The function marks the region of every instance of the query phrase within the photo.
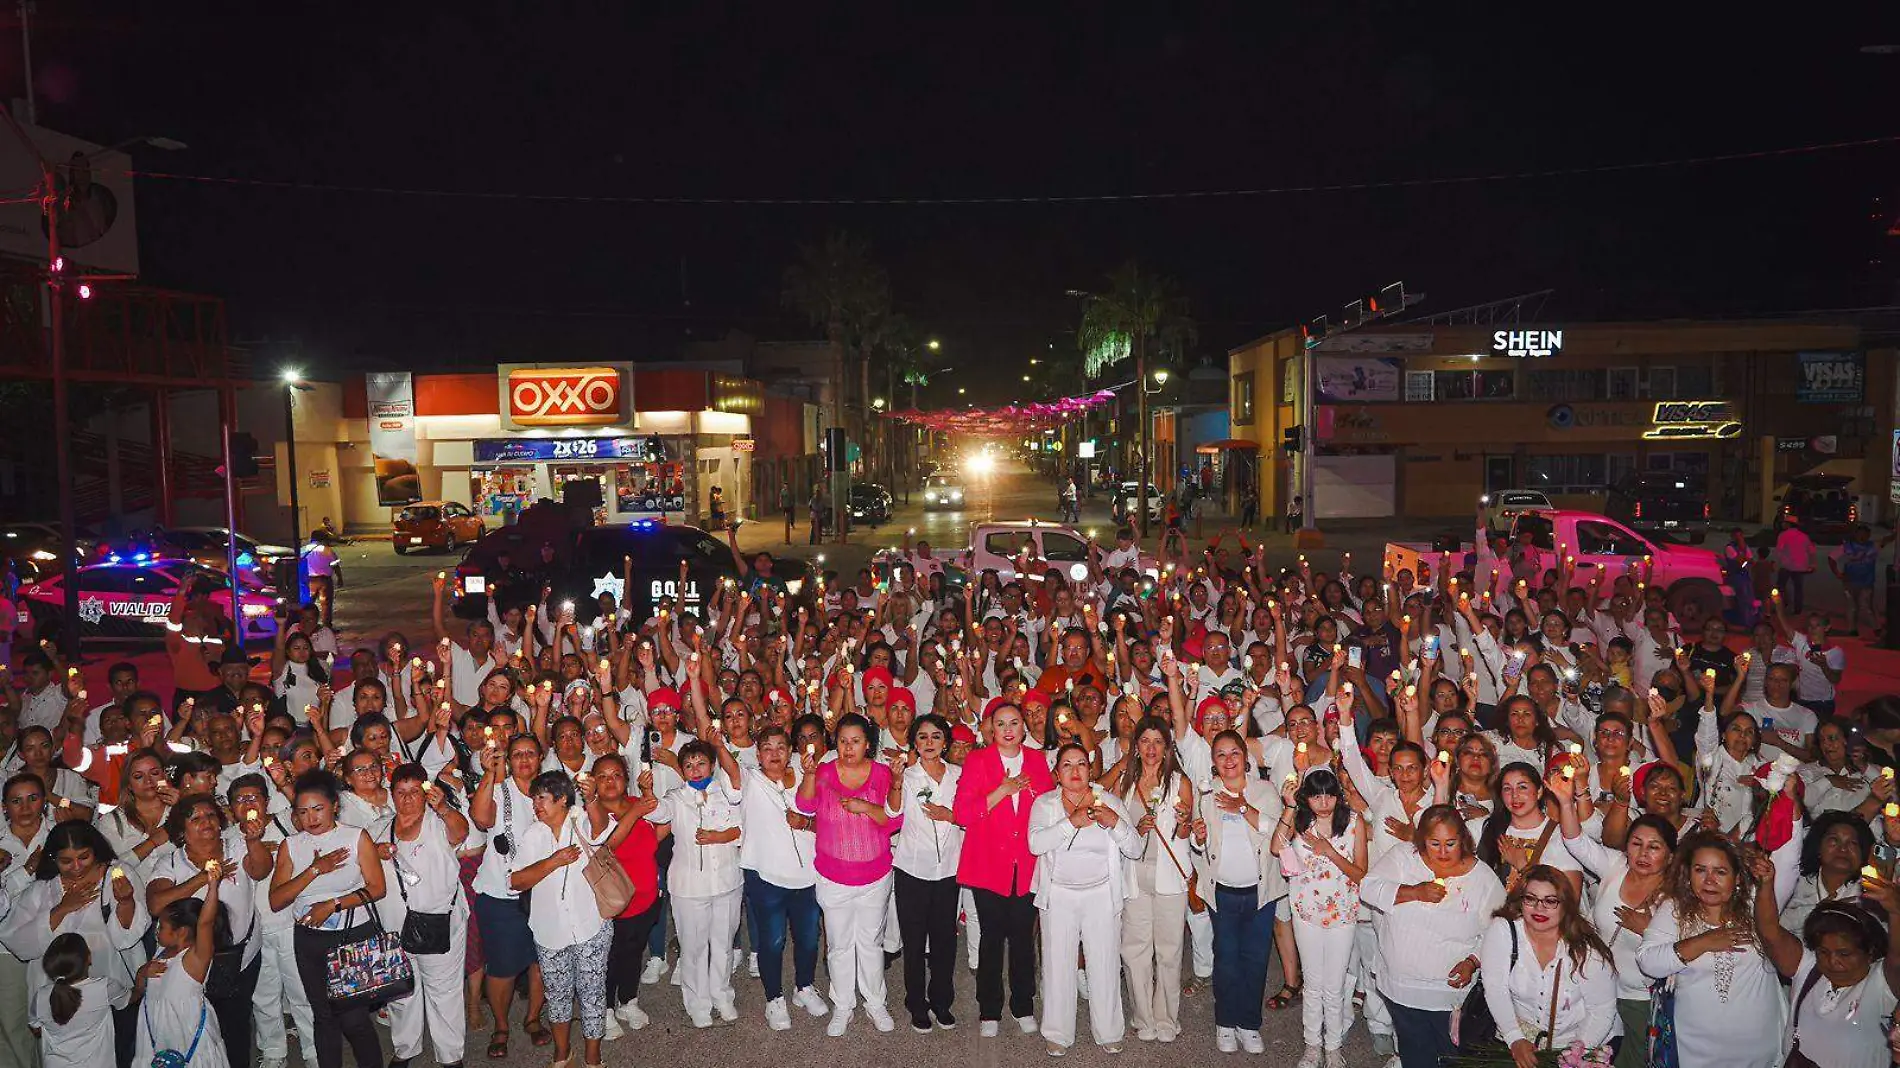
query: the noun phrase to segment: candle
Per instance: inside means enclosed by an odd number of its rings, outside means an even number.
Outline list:
[[[1878,870],[1874,865],[1870,864],[1865,866],[1861,869],[1861,877],[1866,880],[1877,880],[1881,877]]]
[[[425,780],[422,784],[422,789],[426,794],[432,792],[435,788],[434,782],[430,780]]]
[[[1900,804],[1892,803],[1887,803],[1883,809],[1883,815],[1887,818],[1900,818]]]
[[[1285,785],[1290,788],[1296,786],[1298,781],[1298,775],[1290,773],[1285,778]]]
[[[1882,772],[1882,778],[1892,780],[1895,776],[1895,770],[1891,767],[1883,767]]]
[[[124,881],[126,878],[126,873],[122,867],[114,866],[110,871],[110,877],[116,881]]]
[[[204,870],[207,875],[215,877],[219,874],[221,865],[216,859],[206,861],[204,865]]]
[[[1437,755],[1437,758],[1440,763],[1449,764],[1451,755],[1449,750],[1440,750]]]
[[[816,745],[808,743],[805,749],[805,754],[807,757],[811,757],[815,756]]]
[[[1626,764],[1619,769],[1619,777],[1626,778],[1631,777],[1633,773],[1631,768]]]
[[[1570,780],[1574,779],[1576,772],[1574,765],[1566,764],[1563,768],[1563,772],[1565,780]]]
[[[1442,877],[1435,877],[1433,880],[1433,884],[1438,887],[1443,888],[1447,886],[1446,880]]]
[[[1300,756],[1305,756],[1307,753],[1309,748],[1308,743],[1302,741],[1296,744],[1296,754]]]

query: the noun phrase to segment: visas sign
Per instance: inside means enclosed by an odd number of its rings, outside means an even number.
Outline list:
[[[1735,418],[1731,402],[1719,400],[1656,401],[1650,428],[1644,431],[1642,437],[1649,440],[1695,440],[1736,438],[1742,433],[1742,424]]]

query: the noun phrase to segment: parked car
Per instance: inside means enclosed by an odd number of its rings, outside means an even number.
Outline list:
[[[1484,499],[1488,526],[1494,531],[1502,531],[1509,528],[1512,522],[1518,515],[1534,510],[1549,511],[1555,507],[1544,491],[1520,489],[1510,489],[1486,495]]]
[[[392,544],[397,555],[429,549],[454,552],[462,545],[477,542],[486,531],[484,521],[464,504],[446,501],[424,501],[409,505],[400,511],[393,522]]]
[[[101,543],[97,550],[98,561],[108,563],[142,563],[167,560],[182,560],[223,573],[229,568],[232,537],[229,528],[205,526],[157,528]],[[240,532],[236,536],[236,563],[244,582],[261,587],[275,585],[279,562],[294,564],[299,555],[296,548],[261,542]]]
[[[105,563],[79,568],[79,625],[81,638],[134,641],[162,641],[169,615],[181,584],[189,582],[209,583],[214,589],[209,598],[231,616],[230,581],[224,573],[183,560],[167,560],[154,563]],[[64,616],[66,575],[51,575],[21,587],[23,620],[29,615],[37,630],[56,625]],[[276,633],[278,597],[247,587],[242,594],[240,628],[243,641],[267,640]]]
[[[1788,490],[1783,496],[1776,524],[1777,531],[1796,524],[1817,542],[1840,542],[1860,520],[1857,497],[1851,492],[1852,476],[1831,474],[1807,474],[1791,477]]]
[[[1577,584],[1592,584],[1601,570],[1609,570],[1614,577],[1648,566],[1650,584],[1665,591],[1668,606],[1686,633],[1699,633],[1703,620],[1720,615],[1735,593],[1726,583],[1718,555],[1709,549],[1671,544],[1645,536],[1604,515],[1583,511],[1554,510],[1522,513],[1514,521],[1508,535],[1514,543],[1521,533],[1529,533],[1538,552],[1540,571],[1557,567],[1560,556],[1574,556]],[[1424,584],[1426,571],[1435,583],[1441,569],[1449,564],[1455,573],[1470,570],[1473,558],[1462,551],[1449,555],[1426,543],[1390,543],[1385,546],[1384,564],[1394,571],[1409,570]]]
[[[1705,484],[1700,478],[1668,472],[1634,472],[1621,477],[1608,495],[1604,514],[1636,530],[1685,536],[1698,542],[1708,532],[1711,510]]]
[[[63,541],[58,523],[26,522],[0,523],[0,560],[9,563],[22,581],[31,581],[45,574],[56,572]],[[90,560],[100,539],[96,532],[79,524],[76,529],[77,561]]]
[[[930,476],[925,480],[924,491],[924,507],[926,511],[938,509],[951,509],[960,510],[964,507],[965,491],[962,481],[951,475],[936,474]]]
[[[883,486],[873,483],[857,483],[852,485],[849,498],[850,515],[852,520],[874,526],[889,521],[894,500],[893,495]]]
[[[1121,484],[1117,492],[1117,514],[1131,521],[1139,509],[1140,482],[1128,481]],[[1150,483],[1148,487],[1148,503],[1149,523],[1154,524],[1162,523],[1167,499]]]
[[[558,612],[566,602],[573,602],[576,622],[587,626],[598,614],[597,594],[608,592],[639,621],[654,615],[662,601],[670,601],[688,610],[700,611],[721,580],[737,578],[741,572],[728,543],[698,527],[635,519],[632,523],[574,529],[534,542],[532,559],[519,541],[505,536],[512,527],[490,534],[469,549],[455,570],[453,611],[459,618],[472,619],[485,617],[493,583],[514,581],[531,587],[517,592],[503,589],[502,598],[511,605],[539,599],[540,586],[550,587],[549,612]],[[554,545],[554,561],[549,569],[540,571],[539,544]],[[511,574],[504,574],[498,558],[506,554]],[[632,587],[626,584],[628,560],[632,560]],[[686,582],[680,582],[680,563],[687,563]]]

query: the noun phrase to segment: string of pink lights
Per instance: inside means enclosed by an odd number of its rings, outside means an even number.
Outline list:
[[[1115,392],[1105,389],[1095,393],[1061,398],[1054,401],[1009,405],[998,408],[973,407],[931,410],[903,409],[886,413],[887,418],[924,427],[929,430],[978,436],[1019,436],[1057,427],[1081,417],[1089,411],[1114,400]]]

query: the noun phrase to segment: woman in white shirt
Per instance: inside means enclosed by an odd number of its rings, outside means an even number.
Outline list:
[[[1711,709],[1703,708],[1696,731],[1697,765],[1703,780],[1703,807],[1713,812],[1720,831],[1741,834],[1751,829],[1756,799],[1757,771],[1772,757],[1764,757],[1759,748],[1759,728],[1753,717],[1745,712],[1733,712],[1718,719]]]
[[[120,797],[116,808],[101,805],[93,820],[121,861],[137,867],[142,878],[149,878],[151,865],[161,857],[160,850],[169,843],[164,828],[171,805],[178,800],[179,792],[166,774],[163,758],[156,750],[146,749],[128,754],[121,774]]]
[[[311,637],[292,627],[279,626],[271,660],[271,684],[274,695],[282,702],[282,708],[301,726],[310,721],[310,709],[319,703],[319,689],[329,684],[330,677],[321,660],[314,652]]]
[[[1184,927],[1189,910],[1193,860],[1189,838],[1193,822],[1194,792],[1185,774],[1178,769],[1166,722],[1158,717],[1144,717],[1133,727],[1131,752],[1105,783],[1132,813],[1140,813],[1135,827],[1143,842],[1142,852],[1129,864],[1132,883],[1122,917],[1121,956],[1129,987],[1131,1022],[1140,1041],[1173,1041],[1180,1031],[1181,970]]]
[[[1587,1051],[1606,1046],[1618,1026],[1616,976],[1610,952],[1582,912],[1576,890],[1567,876],[1546,864],[1528,868],[1518,888],[1509,895],[1486,931],[1480,951],[1483,994],[1497,1026],[1499,1042],[1507,1047],[1519,1068],[1534,1068],[1538,1048],[1563,1050],[1580,1043]]]
[[[1647,1039],[1652,1003],[1648,983],[1637,964],[1636,956],[1653,910],[1660,900],[1667,868],[1677,843],[1676,828],[1664,817],[1648,813],[1630,825],[1622,851],[1610,849],[1586,833],[1577,805],[1575,780],[1559,776],[1549,784],[1558,803],[1566,850],[1599,881],[1588,912],[1599,937],[1609,945],[1616,970],[1617,1010],[1621,1020],[1623,1040],[1616,1059],[1617,1068],[1642,1068],[1647,1062]]]
[[[1850,724],[1833,716],[1820,720],[1813,732],[1812,761],[1801,766],[1798,772],[1806,785],[1803,800],[1805,809],[1812,815],[1834,810],[1853,811],[1871,820],[1894,795],[1894,780],[1883,776],[1880,769],[1868,766],[1850,734]]]
[[[542,746],[532,734],[505,734],[514,725],[485,725],[479,739],[482,774],[469,801],[469,816],[476,829],[487,835],[488,844],[471,885],[476,897],[472,903],[482,945],[485,996],[496,1025],[486,1049],[491,1059],[507,1056],[508,1022],[518,980],[526,976],[529,990],[523,1027],[537,1043],[547,1032],[541,1018],[543,1005],[542,984],[532,933],[509,876],[517,866],[515,855],[535,816],[529,790],[543,760]],[[511,720],[514,714],[501,709],[494,714],[497,721]]]
[[[340,822],[363,828],[375,842],[387,842],[389,828],[395,816],[392,795],[384,780],[384,765],[375,752],[367,749],[357,749],[348,754],[343,761],[345,791],[339,816]]]
[[[1812,910],[1799,938],[1784,927],[1765,894],[1757,898],[1755,920],[1764,951],[1782,976],[1792,982],[1791,1046],[1785,1063],[1790,1068],[1886,1068],[1891,1053],[1884,1032],[1896,1007],[1895,989],[1900,986],[1900,912],[1900,895],[1890,881],[1870,879],[1866,896],[1882,905],[1888,921],[1884,927],[1876,912],[1860,902],[1827,902]],[[1775,881],[1774,861],[1760,856],[1755,861],[1755,877],[1766,885]]]
[[[745,769],[740,801],[744,833],[739,844],[753,948],[765,997],[767,1027],[776,1031],[790,1030],[790,1013],[784,994],[783,959],[788,938],[793,946],[794,991],[791,1001],[812,1016],[823,1017],[830,1008],[814,987],[818,956],[821,911],[816,900],[815,837],[812,818],[796,811],[794,796],[800,781],[798,766],[791,758],[792,746],[785,729],[773,724],[758,731],[755,749],[760,763],[756,769]],[[812,741],[814,756],[821,742]]]
[[[1361,900],[1379,911],[1378,932],[1381,964],[1377,986],[1390,1011],[1403,1068],[1436,1068],[1441,1058],[1456,1053],[1450,1034],[1451,1013],[1463,1004],[1479,967],[1477,952],[1491,917],[1506,895],[1493,869],[1478,860],[1468,826],[1454,807],[1436,804],[1419,815],[1413,849],[1395,848],[1374,865],[1361,886]]]
[[[894,841],[895,903],[903,944],[906,1005],[914,1032],[928,1033],[934,1024],[947,1030],[955,1026],[953,1005],[959,893],[956,874],[961,855],[963,831],[954,823],[952,807],[961,768],[945,759],[952,730],[947,720],[929,713],[912,721],[908,734],[909,749],[903,774],[893,780],[890,811],[903,818],[903,828]]]
[[[1699,829],[1684,836],[1671,863],[1663,901],[1654,912],[1638,952],[1639,967],[1651,979],[1671,980],[1673,1008],[1669,1017],[1680,1068],[1767,1068],[1780,1063],[1788,1005],[1778,977],[1754,935],[1755,895],[1769,895],[1776,910],[1791,892],[1794,873],[1793,850],[1784,847],[1784,857],[1777,859],[1774,885],[1761,884],[1751,868],[1744,866],[1739,849],[1724,835]],[[1799,825],[1790,844],[1798,850]]]
[[[529,788],[535,819],[522,836],[509,884],[517,893],[532,891],[528,921],[534,939],[545,991],[545,1019],[552,1024],[556,1068],[565,1068],[571,1056],[571,1027],[576,999],[580,1002],[584,1066],[600,1065],[600,1046],[605,1033],[607,956],[613,929],[600,914],[597,899],[583,872],[590,854],[609,834],[613,826],[593,828],[584,809],[574,808],[576,794],[572,779],[563,771],[548,771],[536,775]]]
[[[383,869],[373,843],[362,829],[338,822],[340,791],[336,776],[320,770],[303,773],[294,783],[292,812],[298,832],[279,845],[269,895],[273,909],[290,909],[295,919],[295,954],[298,972],[312,1008],[316,1059],[320,1068],[342,1068],[342,1043],[347,1037],[358,1066],[381,1064],[381,1047],[368,1011],[361,1003],[338,1005],[327,996],[327,954],[337,946],[361,941],[373,932],[371,910],[385,892]]]
[[[1283,803],[1273,784],[1253,776],[1244,739],[1231,729],[1215,736],[1212,743],[1213,781],[1199,795],[1192,829],[1198,883],[1213,890],[1206,898],[1214,931],[1213,985],[1217,1049],[1227,1054],[1244,1047],[1251,1054],[1264,1053],[1264,1042],[1259,1033],[1268,959],[1273,944],[1275,905],[1287,893],[1284,878],[1270,848],[1271,829],[1281,818]]]
[[[386,895],[381,907],[387,927],[404,931],[410,916],[426,917],[418,931],[447,929],[441,941],[411,952],[416,991],[389,1006],[391,1047],[397,1063],[419,1057],[426,1025],[437,1065],[461,1064],[468,1026],[464,1006],[464,969],[470,906],[461,886],[458,850],[470,833],[467,819],[448,803],[447,791],[433,783],[421,764],[409,763],[397,768],[390,787],[395,813],[382,850],[388,881],[395,883],[397,894]]]
[[[1795,882],[1792,895],[1780,910],[1781,925],[1791,931],[1801,931],[1809,914],[1821,903],[1854,901],[1863,896],[1862,869],[1872,861],[1874,849],[1874,832],[1865,820],[1851,813],[1835,811],[1819,814],[1808,827],[1799,856],[1799,877]]]
[[[737,1019],[736,997],[731,984],[730,954],[739,919],[743,880],[740,858],[742,827],[740,770],[715,729],[707,739],[688,742],[677,755],[684,783],[667,791],[648,821],[670,826],[675,848],[668,870],[667,888],[679,940],[682,996],[687,1015],[696,1028],[710,1027],[715,1010],[728,1023]],[[715,778],[715,765],[725,771],[724,783]]]
[[[1081,951],[1091,972],[1089,1009],[1092,1038],[1108,1053],[1119,1053],[1126,1028],[1120,1002],[1120,915],[1129,882],[1124,860],[1138,856],[1142,840],[1121,800],[1091,781],[1090,753],[1078,743],[1067,743],[1056,752],[1056,788],[1036,798],[1029,816],[1029,849],[1039,860],[1035,875],[1036,904],[1041,912],[1043,1017],[1041,1030],[1051,1056],[1061,1056],[1074,1042],[1078,983],[1077,950]]]
[[[1342,1068],[1347,1014],[1348,974],[1358,915],[1358,885],[1365,876],[1367,847],[1364,823],[1356,818],[1346,803],[1343,784],[1330,768],[1313,768],[1298,777],[1289,774],[1281,789],[1286,812],[1276,826],[1271,847],[1288,875],[1288,898],[1305,984],[1301,1003],[1305,1050],[1299,1068],[1318,1068],[1323,1054],[1327,1068]]]

